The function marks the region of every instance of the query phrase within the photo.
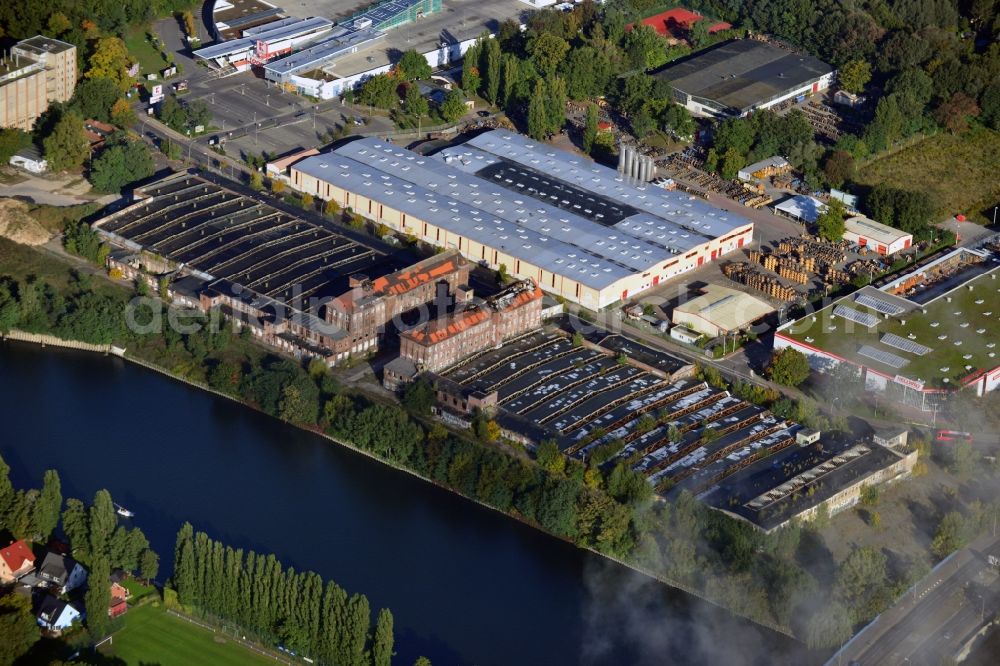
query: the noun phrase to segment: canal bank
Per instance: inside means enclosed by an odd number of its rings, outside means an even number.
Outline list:
[[[424,652],[440,663],[657,663],[666,658],[685,663],[714,663],[737,647],[740,663],[775,663],[776,654],[805,664],[802,646],[583,551],[469,503],[455,502],[451,492],[393,472],[324,442],[321,437],[291,427],[225,399],[207,396],[114,359],[7,343],[0,352],[3,386],[0,403],[18,415],[12,433],[0,446],[17,475],[36,481],[46,467],[56,467],[63,476],[67,496],[88,496],[104,485],[133,511],[158,550],[168,557],[176,528],[184,519],[230,543],[276,553],[286,562],[333,578],[396,612],[401,664]],[[53,396],[31,403],[31,396]]]

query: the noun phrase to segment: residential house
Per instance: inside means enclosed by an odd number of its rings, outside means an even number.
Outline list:
[[[30,548],[23,540],[18,540],[0,550],[0,584],[10,584],[34,569],[35,558]]]
[[[58,594],[64,594],[83,585],[87,578],[87,572],[80,564],[70,557],[50,552],[46,554],[37,575],[49,586],[55,589]]]
[[[106,139],[112,135],[116,130],[114,126],[92,119],[86,119],[84,122],[84,133],[88,141],[91,152],[104,146]]]
[[[36,614],[36,620],[39,626],[51,632],[61,632],[71,627],[73,623],[82,620],[82,613],[71,604],[51,595],[45,595],[38,607]]]
[[[128,611],[128,607],[127,601],[130,596],[130,592],[121,584],[125,577],[124,573],[120,570],[115,570],[110,577],[111,589],[111,595],[109,604],[108,613],[111,618],[116,618]]]

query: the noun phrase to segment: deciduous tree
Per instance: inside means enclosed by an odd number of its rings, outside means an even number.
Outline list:
[[[527,49],[532,61],[540,73],[547,78],[554,74],[557,67],[562,61],[569,50],[569,44],[563,38],[547,33],[543,33],[529,40]]]
[[[540,79],[535,82],[535,87],[530,99],[528,108],[527,127],[528,135],[537,140],[543,140],[546,136],[548,132],[548,123],[546,90],[544,82]]]
[[[42,491],[33,507],[33,520],[34,530],[45,542],[59,523],[60,513],[62,506],[62,500],[61,485],[58,473],[50,469],[45,472]]]
[[[396,67],[397,75],[402,79],[408,81],[427,79],[431,76],[431,68],[425,57],[411,48],[403,53]]]
[[[461,90],[452,88],[446,95],[440,107],[440,111],[443,118],[449,123],[459,120],[466,113],[465,98]]]
[[[95,49],[89,60],[89,67],[84,76],[89,79],[103,78],[111,80],[122,93],[128,89],[132,80],[128,73],[130,58],[125,44],[119,37],[105,37],[98,40]]]
[[[39,628],[32,614],[31,602],[24,597],[16,594],[8,594],[0,598],[0,666],[10,666],[19,658],[28,652],[31,648],[40,638]]]
[[[81,166],[89,154],[89,145],[84,132],[83,120],[76,112],[66,112],[55,125],[52,132],[43,141],[44,154],[50,169],[55,172],[77,168]]]
[[[92,640],[101,640],[107,633],[109,623],[108,612],[111,597],[110,590],[110,577],[111,569],[107,559],[102,556],[94,556],[90,562],[90,569],[88,573],[87,590],[85,594],[85,606],[87,610],[86,622]]]
[[[839,199],[831,199],[828,204],[827,209],[818,216],[816,221],[818,232],[821,237],[831,242],[838,242],[842,239],[845,228],[845,210],[844,205]]]
[[[788,386],[798,386],[809,376],[810,370],[808,359],[800,352],[791,348],[783,348],[774,353],[767,367],[767,376],[775,382]]]
[[[856,59],[846,63],[839,68],[837,76],[842,88],[853,93],[859,93],[863,91],[864,87],[871,79],[872,72],[870,63],[863,59]]]
[[[942,127],[954,134],[963,132],[969,128],[969,119],[979,116],[981,110],[974,99],[962,92],[956,92],[947,100],[940,105],[934,112],[934,117]]]
[[[154,174],[155,167],[147,146],[140,141],[126,140],[104,149],[92,162],[89,178],[95,190],[106,192],[119,192],[127,186]]]
[[[372,666],[390,666],[393,654],[393,615],[389,609],[384,608],[379,611],[377,619],[373,638],[372,655]]]

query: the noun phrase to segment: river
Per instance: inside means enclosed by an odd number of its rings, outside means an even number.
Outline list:
[[[421,481],[239,405],[114,358],[9,342],[0,344],[0,451],[10,466],[15,487],[40,486],[44,469],[55,468],[61,475],[64,496],[90,499],[98,488],[107,487],[117,501],[136,513],[136,520],[161,556],[161,579],[170,571],[175,533],[183,520],[232,545],[275,554],[287,565],[314,570],[351,591],[367,594],[373,608],[389,607],[395,615],[398,665],[408,666],[422,653],[439,666],[458,664],[748,664],[803,663],[812,657],[797,643]]]

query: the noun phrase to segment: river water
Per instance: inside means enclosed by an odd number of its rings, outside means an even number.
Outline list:
[[[589,664],[800,664],[815,660],[799,644],[412,477],[241,406],[115,358],[8,342],[0,344],[0,452],[11,467],[15,487],[38,486],[47,467],[59,470],[65,497],[91,498],[96,490],[106,486],[117,501],[136,513],[136,520],[161,556],[161,579],[169,575],[175,534],[183,520],[234,546],[274,553],[287,565],[314,570],[351,591],[367,594],[373,608],[390,607],[395,616],[398,664],[408,666],[422,653],[436,664],[522,665]]]

